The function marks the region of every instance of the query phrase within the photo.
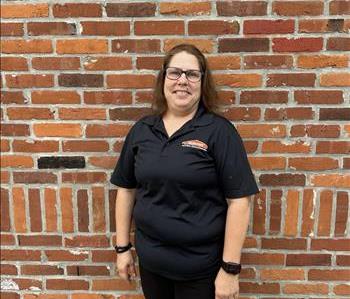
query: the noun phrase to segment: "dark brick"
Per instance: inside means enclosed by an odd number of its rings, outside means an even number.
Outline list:
[[[58,77],[59,86],[70,87],[103,87],[103,75],[95,74],[60,74]]]
[[[305,186],[305,182],[306,180],[305,175],[301,174],[295,174],[288,173],[284,174],[262,174],[259,179],[262,186]]]
[[[327,50],[336,51],[350,51],[350,38],[344,38],[339,37],[335,38],[329,38],[327,42]]]
[[[148,114],[151,114],[152,110],[151,108],[115,108],[109,110],[110,119],[113,120],[137,120],[144,116]]]
[[[327,23],[327,30],[333,32],[344,32],[344,19],[329,19]]]
[[[28,23],[28,35],[36,36],[39,35],[75,35],[76,33],[76,25],[72,23],[58,22],[42,23],[44,22],[30,22],[32,23]]]
[[[0,215],[1,219],[0,223],[1,231],[10,231],[10,218],[9,199],[8,190],[3,188],[1,188],[1,196],[0,201],[1,199],[0,211]]]
[[[148,3],[142,2],[144,3],[108,3],[106,6],[107,17],[143,17],[154,16],[155,14],[156,8],[156,4],[152,3]]]
[[[14,183],[36,184],[40,184],[51,183],[56,184],[57,182],[57,177],[56,175],[52,173],[42,172],[35,172],[31,171],[33,172],[14,172],[13,175]]]
[[[40,190],[38,189],[29,189],[28,192],[29,209],[30,223],[30,227],[32,232],[41,232],[42,230],[42,214],[40,196]]]
[[[269,39],[265,38],[229,38],[225,39],[220,39],[219,42],[219,46],[218,48],[219,52],[264,52],[269,50]]]
[[[330,266],[331,264],[331,255],[329,254],[288,254],[286,260],[286,266]]]
[[[68,275],[81,276],[99,276],[103,275],[104,276],[108,276],[111,274],[110,273],[106,266],[67,266],[67,273]]]
[[[350,120],[350,108],[321,108],[320,111],[319,120]]]
[[[88,195],[87,190],[81,190],[83,189],[79,190],[78,190],[77,194],[78,210],[78,230],[81,232],[88,232],[89,230],[89,216],[88,199]]]
[[[242,91],[240,97],[240,103],[249,104],[264,104],[287,103],[288,101],[288,91],[275,91],[261,90],[257,90],[255,91]]]
[[[71,156],[67,157],[40,157],[38,160],[38,168],[41,169],[66,168],[70,168],[68,169],[77,168],[85,168],[85,158],[81,156]]]

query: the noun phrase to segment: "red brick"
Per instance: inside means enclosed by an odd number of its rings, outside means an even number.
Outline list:
[[[2,291],[1,294],[1,298],[4,299],[20,299],[20,295],[18,293],[10,292],[6,292]]]
[[[330,266],[331,264],[331,254],[287,254],[286,262],[286,266]]]
[[[298,283],[295,284],[285,284],[283,288],[283,292],[287,294],[328,294],[329,289],[327,284],[317,283],[319,284],[311,284],[303,283],[305,284]]]
[[[291,136],[296,137],[302,137],[306,135],[307,136],[315,138],[332,138],[339,137],[340,133],[340,127],[337,125],[305,125],[307,126],[301,125],[293,125],[291,128],[290,132]]]
[[[92,190],[92,200],[93,226],[93,231],[96,232],[105,232],[106,230],[105,206],[104,192],[104,188],[102,187],[93,187]]]
[[[159,70],[161,67],[163,62],[163,58],[162,57],[152,56],[148,57],[148,56],[146,57],[137,57],[136,64],[136,68],[138,69],[142,69]]]
[[[267,141],[263,142],[261,151],[264,153],[309,153],[311,150],[311,144],[301,140],[298,141],[285,142],[279,141]]]
[[[136,103],[152,103],[153,99],[153,93],[150,91],[136,91],[135,95],[135,99]]]
[[[256,170],[268,170],[281,169],[285,169],[286,163],[286,158],[282,157],[261,157],[253,156],[255,157],[250,157],[249,160],[251,167]]]
[[[244,68],[247,69],[288,69],[292,67],[293,63],[293,57],[289,55],[247,55],[245,56],[244,57]],[[275,92],[278,93],[278,91]]]
[[[28,22],[27,25],[28,35],[30,36],[51,35],[75,35],[76,33],[76,27],[74,23],[56,22]]]
[[[282,173],[284,174],[261,174],[259,180],[260,180],[260,184],[264,186],[305,186],[306,178],[304,174],[303,174]]]
[[[275,124],[277,125],[271,124],[263,124],[258,126],[256,125],[237,125],[237,128],[242,138],[259,138],[264,137],[268,138],[279,137],[285,137],[286,135],[286,127],[283,125]]]
[[[116,253],[115,255],[115,250],[92,250],[92,262],[102,263],[100,262],[107,263],[105,262],[111,263],[115,263],[117,258]],[[113,198],[113,202],[115,199],[116,198]]]
[[[25,200],[24,189],[20,187],[14,187],[12,190],[13,212],[13,216],[14,228],[17,233],[21,232],[23,233],[27,231],[26,214],[26,209]]]
[[[262,238],[261,242],[261,248],[264,249],[270,249],[291,250],[306,250],[307,248],[307,239],[297,238],[288,239],[284,238]]]
[[[241,262],[244,264],[255,265],[283,265],[285,256],[284,254],[276,253],[248,253],[243,252],[242,254],[242,258]]]
[[[206,39],[193,39],[183,38],[181,39],[165,39],[164,41],[164,45],[163,49],[166,53],[168,51],[177,45],[184,43],[187,43],[192,44],[198,48],[202,53],[212,53],[214,49],[214,43],[212,40]]]
[[[291,236],[295,237],[296,236],[298,232],[298,228],[299,200],[300,195],[298,191],[294,190],[288,190],[286,201],[285,222],[284,231],[284,235],[287,236]]]
[[[340,37],[338,38],[329,38],[327,41],[327,50],[334,51],[349,51],[350,49],[350,38],[344,38]]]
[[[240,282],[240,292],[242,293],[246,293],[265,294],[280,294],[280,285],[277,283],[272,283],[258,282],[260,283],[254,282]]]
[[[350,120],[350,108],[320,108],[319,113],[319,120],[337,120],[341,121]]]
[[[281,229],[281,220],[282,196],[282,190],[271,190],[270,201],[270,226],[269,224],[270,235],[276,234],[280,233]]]
[[[297,87],[302,86],[314,86],[316,78],[316,75],[312,73],[292,73],[284,74],[286,73],[282,73],[278,74],[268,74],[267,83],[266,83],[268,87],[289,86],[293,86]]]
[[[336,258],[336,264],[340,266],[350,266],[350,255],[337,255]]]
[[[64,242],[66,247],[109,247],[109,239],[104,235],[96,235],[92,236],[82,236],[66,237]]]
[[[24,35],[24,31],[23,28],[24,24],[22,23],[3,23],[3,21],[0,25],[1,27],[0,31],[2,36],[22,36]]]
[[[332,68],[338,67],[340,68],[347,67],[349,58],[345,55],[302,55],[298,57],[297,63],[298,67],[303,68],[319,68],[334,67]]]
[[[343,98],[343,93],[342,91],[334,90],[296,90],[294,93],[294,97],[295,101],[299,104],[338,104],[343,103],[344,99]]]
[[[329,10],[331,15],[343,15],[350,14],[350,4],[348,1],[344,0],[339,0],[334,1],[331,1],[329,4]]]
[[[10,140],[1,139],[0,142],[0,150],[2,153],[10,151]]]
[[[313,119],[314,113],[314,112],[311,107],[307,107],[303,108],[299,107],[293,108],[295,107],[291,108],[266,108],[265,111],[264,119],[267,120],[278,120],[282,121],[284,120],[295,119],[299,120],[304,119]]]
[[[49,15],[49,8],[48,4],[44,3],[40,4],[10,4],[2,5],[1,8],[1,18],[33,18],[48,17]]]
[[[154,86],[155,82],[155,78],[153,75],[147,74],[129,74],[125,75],[107,75],[106,82],[107,80],[107,87],[110,88],[151,88]]]
[[[23,94],[23,92],[19,91],[2,91],[1,94],[1,103],[4,104],[24,104],[26,100]]]
[[[74,299],[115,299],[117,298],[113,295],[105,294],[100,295],[98,294],[78,293],[75,293],[71,295],[71,298]],[[121,295],[120,297],[118,296],[119,299],[144,299],[144,296],[142,295]]]
[[[337,32],[346,32],[345,24],[344,19],[311,19],[306,20],[300,20],[299,23],[299,32],[304,33],[316,33]]]
[[[88,57],[84,63],[83,62],[84,68],[84,69],[89,70],[127,70],[132,69],[132,61],[131,57]]]
[[[33,232],[42,232],[42,216],[41,201],[40,190],[38,189],[29,189],[28,192],[29,209],[30,225],[30,231]],[[42,178],[40,178],[35,181],[35,183],[42,181]],[[26,176],[29,173],[25,173]],[[25,240],[23,244],[26,244]],[[35,243],[35,239],[34,237],[34,241]]]
[[[62,173],[62,182],[67,183],[75,183],[88,184],[101,182],[105,182],[106,180],[106,173],[102,172],[78,172],[76,173]]]
[[[45,214],[46,224],[46,231],[49,232],[57,232],[58,228],[57,221],[57,208],[56,191],[55,189],[47,188],[45,188],[44,193]]]
[[[159,8],[160,14],[167,15],[175,15],[179,16],[190,15],[210,15],[211,11],[211,6],[210,2],[203,2],[196,1],[192,2],[178,2],[180,3],[172,2],[161,2]]]
[[[80,98],[79,94],[75,91],[59,91],[47,90],[43,90],[41,91],[32,91],[31,97],[32,99],[32,103],[35,104],[79,104],[80,102]]]
[[[262,280],[304,280],[305,278],[304,270],[302,269],[262,269],[260,272],[260,276]]]
[[[109,119],[112,120],[117,120],[121,121],[123,120],[127,121],[134,120],[138,120],[142,117],[144,116],[152,113],[152,108],[147,108],[142,107],[138,108],[119,108],[109,109]]]
[[[295,170],[316,171],[320,171],[332,169],[336,169],[339,167],[338,162],[336,159],[325,157],[297,157],[295,158],[289,158],[288,163],[288,167]]]
[[[7,114],[9,119],[12,120],[21,120],[42,119],[52,119],[54,118],[54,114],[52,110],[48,108],[35,108],[19,107],[13,108],[9,107],[7,110]]]
[[[62,147],[64,152],[107,152],[109,148],[109,146],[108,142],[104,141],[88,141],[86,140],[76,141],[72,140],[74,141],[63,141]]]
[[[11,234],[6,234],[2,233],[1,235],[0,233],[0,239],[1,243],[3,246],[10,245],[15,245],[15,236]]]
[[[9,198],[9,194],[7,189],[1,188],[1,196],[0,201],[1,199],[0,211],[1,221],[0,226],[1,231],[9,231],[11,230],[10,213]]]
[[[106,266],[67,266],[67,273],[68,275],[79,276],[108,276],[111,274]]]
[[[333,192],[330,190],[322,190],[320,196],[320,203],[318,219],[318,226],[317,235],[320,236],[330,236],[331,224],[332,209],[333,201]]]
[[[136,281],[133,280],[129,281],[124,280],[119,278],[114,278],[110,279],[105,279],[93,280],[92,283],[92,290],[96,291],[101,290],[105,290],[103,291],[110,290],[136,290]]]
[[[41,70],[76,70],[80,69],[80,59],[77,57],[35,57],[33,58],[32,59],[32,66],[34,69]],[[42,91],[45,92],[49,92],[54,93],[53,91]],[[67,91],[62,91],[63,94]],[[41,91],[39,91],[35,93],[39,93]]]
[[[321,38],[297,38],[293,39],[285,38],[274,38],[272,41],[272,48],[274,52],[314,52],[321,51],[323,46],[323,39]]]
[[[22,75],[5,75],[6,83],[7,87],[12,88],[21,88],[49,87],[53,87],[54,85],[54,76],[50,74],[43,75],[39,74],[34,75],[32,74],[24,74]]]
[[[345,238],[343,239],[312,239],[311,242],[311,250],[320,250],[339,251],[350,251],[350,244],[349,239]]]
[[[69,279],[71,280],[65,279],[47,279],[46,282],[46,289],[49,290],[88,290],[89,288],[89,282],[84,280],[77,280]]]
[[[54,293],[56,294],[24,294],[24,299],[66,299],[68,298],[67,295],[60,294]]]
[[[27,71],[28,69],[28,64],[26,58],[20,57],[1,57],[1,70],[4,71]]]
[[[350,270],[342,270],[338,269],[334,270],[328,270],[314,269],[310,269],[308,273],[308,279],[310,280],[331,281],[342,280],[347,281],[350,276]]]
[[[160,52],[160,40],[158,39],[146,39],[148,40],[142,39],[118,39],[116,40],[112,40],[112,52],[121,53],[153,53]]]
[[[1,264],[0,267],[0,271],[1,275],[18,275],[18,271],[16,266],[14,265],[5,264]]]
[[[132,102],[132,97],[131,92],[125,91],[95,91],[97,92],[91,91],[85,91],[84,94],[84,102],[87,104],[112,104],[116,105],[131,104]]]
[[[253,218],[253,233],[259,235],[264,235],[266,230],[265,228],[266,224],[266,191],[262,190],[258,195],[254,196]]]
[[[54,235],[41,235],[37,236],[23,235],[19,235],[18,238],[20,247],[21,246],[41,246],[50,247],[48,246],[61,247],[62,245],[62,236]]]
[[[340,285],[335,285],[333,289],[333,292],[337,295],[350,295],[350,286],[347,284],[338,284]]]
[[[45,123],[47,124],[41,123],[37,123],[33,125],[34,133],[36,136],[41,137],[78,137],[82,136],[82,129],[80,124],[72,123],[73,124],[63,123]]]
[[[64,4],[54,4],[52,8],[53,16],[56,18],[67,18],[72,17],[70,18],[79,17],[101,17],[102,15],[102,9],[100,4],[88,3],[68,3]]]
[[[108,41],[104,39],[77,39],[73,40],[57,40],[56,45],[56,50],[58,54],[92,54],[107,53],[108,51]]]
[[[200,21],[192,20],[194,21],[189,21],[188,26],[188,34],[191,35],[219,35],[234,34],[238,34],[239,32],[239,23],[236,21],[222,21],[210,20]]]
[[[106,6],[106,12],[108,17],[144,17],[155,16],[156,7],[156,3],[141,2],[139,3],[107,3]]]
[[[21,274],[24,275],[40,275],[38,276],[45,275],[63,275],[64,273],[64,269],[58,266],[44,265],[22,265],[21,268]]]
[[[52,53],[53,51],[52,44],[51,40],[46,40],[42,39],[38,40],[24,40],[20,39],[22,40],[2,40],[1,43],[1,52],[4,53],[8,53],[13,54],[17,53],[20,54],[41,53]]]
[[[135,35],[183,35],[185,30],[183,21],[135,21],[134,25],[134,29]]]
[[[29,126],[25,124],[2,124],[0,128],[1,130],[1,136],[29,136],[30,134]]]
[[[343,158],[343,169],[350,169],[350,158]]]
[[[39,140],[13,140],[12,145],[13,151],[16,152],[31,152],[29,153],[36,152],[58,152],[59,148],[59,143],[58,141],[54,141],[46,140],[45,141]]]
[[[311,184],[315,186],[329,187],[348,188],[350,187],[350,175],[334,174],[325,174],[321,175],[315,175],[311,176]]]
[[[89,216],[88,197],[87,190],[84,190],[80,189],[78,190],[77,191],[77,201],[78,221],[77,219],[78,225],[78,231],[81,232],[89,232]]]
[[[350,86],[350,74],[345,72],[340,73],[340,72],[336,73],[324,73],[320,75],[320,86],[325,86],[330,87],[334,86],[345,87]]]
[[[84,261],[88,260],[88,251],[77,249],[79,250],[71,250],[67,251],[63,250],[45,250],[45,254],[48,260],[51,261]]]
[[[82,30],[82,35],[89,35],[116,36],[122,36],[129,35],[130,33],[130,22],[124,21],[103,22],[99,21],[88,21],[90,22],[84,21],[86,22],[81,22]]]
[[[57,182],[57,176],[53,173],[38,171],[36,172],[33,171],[29,172],[15,172],[13,173],[13,177],[14,183],[35,184],[43,184],[47,183],[56,184]]]
[[[40,261],[41,259],[41,251],[39,250],[29,250],[9,249],[2,249],[1,252],[1,261]]]
[[[60,108],[58,109],[59,117],[62,120],[105,120],[106,118],[106,110],[102,108],[101,109],[91,108]]]
[[[262,83],[262,78],[260,74],[214,74],[214,80],[216,84],[216,85],[220,86],[239,87],[261,87]]]
[[[246,34],[281,34],[294,33],[294,20],[245,20],[243,26],[243,33]]]
[[[274,1],[272,5],[272,10],[274,14],[285,16],[304,16],[302,15],[313,16],[322,15],[323,11],[323,3],[320,1],[287,1],[289,2],[283,1]]]
[[[269,47],[269,39],[265,38],[254,38],[251,37],[247,38],[227,38],[219,39],[218,52],[264,52],[268,51]]]
[[[15,155],[2,155],[1,158],[1,166],[5,168],[5,167],[18,168],[33,168],[34,165],[33,158],[29,156]]]
[[[345,191],[338,191],[337,194],[336,211],[336,215],[334,233],[335,236],[345,236],[346,232],[349,204],[349,197],[347,192]]]
[[[263,1],[219,1],[216,3],[218,16],[262,16],[267,14],[267,3]]]
[[[240,103],[243,104],[252,104],[254,103],[259,104],[270,103],[268,104],[283,103],[287,103],[288,101],[288,92],[286,91],[272,91],[257,90],[253,91],[242,91],[240,95]]]

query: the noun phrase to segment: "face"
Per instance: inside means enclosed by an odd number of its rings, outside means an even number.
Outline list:
[[[164,88],[164,94],[167,102],[168,110],[179,112],[190,112],[196,110],[201,94],[201,79],[197,82],[192,82],[186,78],[186,76],[183,72],[178,79],[174,80],[165,77]],[[191,70],[200,70],[199,62],[195,56],[186,52],[179,52],[173,56],[167,68],[174,67],[180,69],[184,71]]]

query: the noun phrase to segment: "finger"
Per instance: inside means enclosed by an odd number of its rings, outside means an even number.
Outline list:
[[[130,264],[129,267],[129,275],[130,273],[132,277],[135,278],[136,276],[136,269],[134,264]]]

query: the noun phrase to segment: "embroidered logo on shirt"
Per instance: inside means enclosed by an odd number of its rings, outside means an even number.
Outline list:
[[[207,151],[208,147],[208,145],[203,142],[199,140],[186,140],[188,141],[183,141],[181,145],[184,147],[189,147],[196,148],[202,150]]]

